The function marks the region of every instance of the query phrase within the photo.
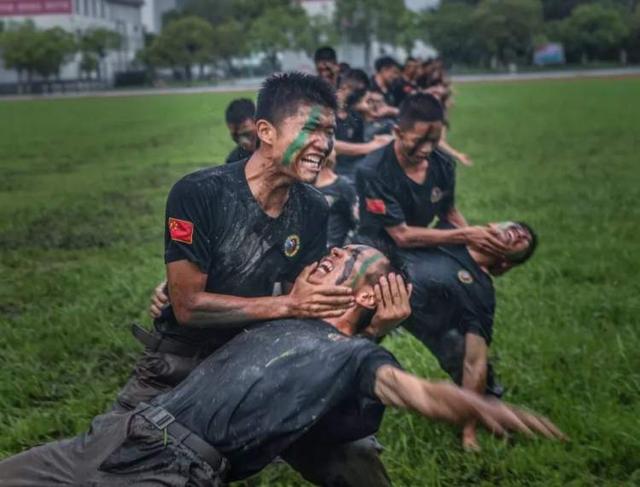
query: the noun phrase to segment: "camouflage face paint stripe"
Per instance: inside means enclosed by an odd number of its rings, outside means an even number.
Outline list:
[[[378,253],[365,260],[351,282],[350,286],[353,287],[359,280],[361,278],[365,276],[368,268],[376,262],[384,257],[382,254]]]
[[[288,167],[293,163],[295,156],[306,144],[309,137],[307,130],[311,129],[315,129],[319,121],[321,113],[321,107],[315,104],[311,109],[308,118],[300,131],[296,137],[287,148],[283,154],[282,163],[284,166]]]

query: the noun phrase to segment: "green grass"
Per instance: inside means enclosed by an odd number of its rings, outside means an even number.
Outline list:
[[[386,449],[384,460],[396,485],[631,485],[640,483],[640,326],[640,265],[637,224],[640,220],[640,136],[640,79],[462,85],[452,115],[451,142],[474,157],[475,167],[459,169],[457,204],[472,223],[511,218],[528,220],[538,229],[542,244],[532,262],[497,281],[498,303],[493,351],[501,379],[508,387],[508,399],[548,414],[572,437],[568,444],[519,439],[509,444],[482,434],[482,455],[463,454],[455,429],[389,410],[379,436]],[[106,408],[127,375],[141,347],[128,334],[127,324],[136,319],[149,323],[144,313],[150,291],[163,274],[162,243],[164,198],[173,181],[186,172],[221,160],[231,147],[222,122],[223,107],[233,95],[203,95],[13,102],[0,105],[0,458],[45,440],[68,436],[83,430],[92,416]],[[401,333],[385,343],[410,371],[443,378],[432,358],[410,337]],[[298,485],[301,480],[284,467],[273,467],[250,484]]]

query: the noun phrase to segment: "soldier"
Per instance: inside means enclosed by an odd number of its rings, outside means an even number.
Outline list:
[[[362,161],[356,174],[356,187],[360,208],[360,223],[357,240],[383,250],[388,246],[400,248],[417,248],[435,246],[443,244],[472,244],[497,255],[506,252],[506,246],[499,238],[495,229],[478,226],[468,226],[466,221],[455,205],[455,162],[437,147],[442,132],[444,113],[441,104],[432,95],[419,93],[408,96],[401,106],[397,125],[394,129],[395,138],[393,142],[369,155]],[[430,228],[435,219],[452,223],[452,228]]]
[[[41,446],[0,462],[0,476],[5,487],[70,485],[121,486],[129,485],[218,486],[225,482],[243,479],[259,471],[279,455],[296,464],[301,444],[313,445],[315,456],[302,459],[310,463],[329,456],[344,461],[332,445],[368,436],[379,428],[386,405],[414,410],[426,417],[456,423],[476,418],[498,435],[510,430],[562,438],[562,433],[546,419],[497,402],[490,402],[471,392],[465,392],[449,384],[429,382],[402,371],[393,356],[370,340],[353,337],[369,320],[380,300],[373,287],[379,278],[395,270],[380,252],[366,246],[351,246],[343,249],[336,249],[304,273],[309,282],[319,286],[341,283],[354,291],[355,303],[339,316],[325,320],[302,319],[274,320],[252,328],[236,337],[204,361],[177,387],[126,414],[112,413],[95,418],[90,432],[75,438]],[[393,279],[392,292],[407,295],[401,281]],[[325,485],[346,485],[342,477],[323,479]]]
[[[414,289],[411,297],[412,315],[403,325],[433,353],[442,367],[457,384],[479,393],[487,393],[500,397],[502,390],[496,383],[488,359],[488,349],[492,340],[495,309],[495,292],[492,279],[527,261],[533,254],[537,245],[537,236],[528,224],[520,222],[501,222],[487,226],[495,230],[507,248],[505,255],[500,257],[471,245],[443,245],[435,248],[405,249],[400,250]],[[463,429],[463,447],[468,450],[479,450],[474,423],[470,423]]]
[[[303,277],[296,278],[304,267],[325,255],[327,239],[327,206],[321,193],[307,183],[313,183],[333,146],[336,103],[334,90],[319,77],[298,73],[286,73],[267,78],[258,95],[256,118],[259,147],[249,159],[193,173],[180,180],[172,189],[167,200],[165,239],[165,258],[170,304],[155,321],[152,333],[134,326],[135,337],[147,347],[130,379],[118,396],[116,408],[130,410],[178,384],[207,356],[253,322],[292,317],[328,318],[340,314],[353,304],[352,290],[346,286],[332,285],[321,287],[310,286]],[[374,448],[367,450],[370,461],[365,471],[355,473],[360,480],[364,475],[372,485],[387,476]],[[394,315],[394,308],[382,306],[373,320],[391,323],[407,317]],[[288,295],[273,296],[274,283],[289,283],[295,281]],[[313,475],[330,474],[331,467],[318,462],[310,466],[320,470]],[[344,456],[348,457],[352,447],[344,445]]]
[[[229,163],[250,157],[256,149],[258,142],[255,120],[255,105],[251,99],[242,98],[234,100],[227,106],[225,113],[225,118],[229,133],[232,139],[237,145],[226,158],[225,162]]]

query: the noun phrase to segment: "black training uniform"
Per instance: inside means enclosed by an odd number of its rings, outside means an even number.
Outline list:
[[[248,297],[271,296],[276,282],[293,281],[304,267],[322,257],[326,252],[327,205],[321,193],[308,184],[297,183],[291,187],[289,197],[280,216],[274,219],[266,214],[252,195],[244,173],[246,160],[227,165],[201,170],[186,176],[174,185],[167,200],[165,224],[165,263],[188,260],[197,266],[201,272],[208,275],[205,292]],[[179,325],[170,306],[155,323],[155,338],[176,346],[174,353],[158,355],[148,343],[150,349],[138,365],[135,373],[118,397],[121,406],[129,410],[141,401],[148,401],[157,394],[176,385],[193,369],[202,358],[237,334],[241,329],[198,328]],[[165,363],[160,367],[159,360]]]
[[[318,190],[306,184],[296,183],[290,189],[289,197],[280,216],[275,218],[266,215],[251,193],[244,172],[246,160],[193,173],[176,183],[169,195],[166,214],[165,263],[187,259],[209,276],[204,291],[237,296],[256,297],[272,295],[275,282],[293,281],[303,268],[326,253],[328,211],[326,201]],[[161,393],[177,385],[208,355],[241,331],[190,327],[178,324],[170,306],[155,323],[155,332],[148,334],[138,328],[135,332],[146,348],[129,381],[118,396],[116,409],[129,410],[141,402],[148,402]],[[344,485],[357,485],[364,476],[369,485],[388,485],[386,473],[374,445],[345,444],[334,447],[334,457],[319,456],[308,449],[300,448],[291,465],[308,479],[320,484],[332,476],[339,475],[346,479]],[[358,462],[360,467],[353,469],[352,464]]]
[[[411,249],[401,249],[400,254],[406,264],[410,280],[414,284],[411,299],[412,316],[403,326],[428,347],[438,360],[441,366],[452,378],[456,383],[461,385],[465,350],[464,339],[468,332],[482,337],[489,346],[491,342],[495,309],[495,292],[491,277],[480,268],[470,255],[465,245],[448,245],[431,248]]]
[[[396,246],[391,237],[387,233],[384,227],[392,227],[405,223],[410,226],[425,227],[429,226],[437,216],[441,221],[454,206],[455,178],[455,162],[441,151],[437,149],[428,156],[429,165],[425,181],[421,185],[408,177],[399,164],[394,149],[394,142],[391,143],[369,154],[360,165],[356,175],[356,189],[359,201],[360,213],[360,225],[358,231],[357,240],[362,243],[367,243],[384,251],[389,245]]]
[[[245,159],[249,157],[253,154],[253,151],[246,150],[246,149],[239,145],[237,145],[228,155],[225,161],[226,164],[232,163],[238,161]]]
[[[335,136],[336,140],[352,143],[364,143],[364,121],[358,113],[350,109],[346,114],[345,118],[336,117],[336,129]],[[355,177],[356,164],[363,156],[351,156],[338,154],[336,157],[336,165],[335,172],[338,174],[351,180]]]
[[[322,320],[274,320],[252,328],[236,337],[204,361],[178,387],[152,400],[152,407],[162,408],[173,416],[178,423],[214,448],[228,461],[228,469],[224,479],[212,469],[207,470],[197,452],[189,452],[170,435],[163,444],[161,433],[141,417],[142,406],[127,414],[115,413],[97,418],[89,434],[36,448],[0,463],[0,477],[5,485],[56,485],[71,481],[78,485],[128,485],[153,480],[162,485],[185,485],[188,480],[197,480],[192,485],[207,485],[200,480],[208,474],[212,482],[240,480],[260,471],[277,456],[295,455],[298,442],[313,442],[319,451],[331,455],[334,443],[361,438],[378,430],[385,409],[374,394],[376,371],[383,365],[399,366],[390,353],[366,339],[347,337]],[[328,479],[326,485],[345,485],[342,478]],[[344,410],[357,413],[346,420],[340,420]],[[334,426],[326,428],[324,422]]]
[[[327,243],[328,247],[343,246],[347,242],[347,238],[351,232],[355,231],[358,220],[358,212],[357,197],[354,189],[351,183],[345,178],[339,176],[334,182],[326,186],[318,187],[324,196],[329,206],[328,233]]]

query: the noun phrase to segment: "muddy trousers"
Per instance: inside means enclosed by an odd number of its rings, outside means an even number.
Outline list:
[[[183,444],[179,444],[171,435],[166,435],[135,411],[125,413],[108,413],[95,418],[88,432],[73,438],[49,443],[29,450],[0,462],[0,484],[4,487],[38,487],[71,486],[94,487],[154,486],[173,487],[219,487],[223,485],[226,465],[222,465],[216,471],[197,454]]]
[[[390,486],[391,482],[380,458],[382,449],[374,437],[338,445],[333,445],[329,448],[311,444],[297,445],[282,455],[283,459],[308,481],[317,485],[348,487],[381,487]],[[129,411],[141,402],[149,402],[156,396],[173,388],[186,378],[191,371],[211,353],[212,349],[199,349],[194,347],[189,355],[185,354],[184,344],[175,347],[181,354],[153,350],[148,345],[124,388],[119,393],[113,409],[117,411]],[[152,334],[155,349],[171,350],[171,339],[163,338],[155,330]]]

